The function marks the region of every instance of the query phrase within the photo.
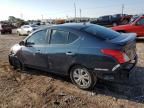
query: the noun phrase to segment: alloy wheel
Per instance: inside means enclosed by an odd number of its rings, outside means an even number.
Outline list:
[[[92,80],[91,81],[91,77],[88,71],[84,68],[78,68],[74,70],[73,73],[73,79],[76,84],[82,88],[89,88],[91,84]]]

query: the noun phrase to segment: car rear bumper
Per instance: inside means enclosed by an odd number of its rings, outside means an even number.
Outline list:
[[[122,79],[127,77],[128,78],[129,77],[129,73],[133,71],[137,63],[137,58],[138,60],[137,56],[133,59],[135,60],[132,60],[126,63],[122,64],[118,64],[112,67],[114,68],[110,69],[99,69],[101,68],[97,69],[99,68],[94,69],[94,75],[95,73],[97,77],[101,79],[108,80]]]

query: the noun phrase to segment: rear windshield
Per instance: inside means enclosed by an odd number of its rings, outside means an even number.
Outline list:
[[[106,40],[110,40],[115,38],[121,35],[120,34],[120,33],[114,31],[109,28],[107,28],[100,26],[96,25],[92,25],[84,29],[84,31],[99,38]]]

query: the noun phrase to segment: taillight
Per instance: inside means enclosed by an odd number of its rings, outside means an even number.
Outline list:
[[[113,57],[121,64],[122,64],[129,61],[130,59],[129,58],[125,53],[118,50],[107,49],[103,49],[101,50],[103,54],[108,55]]]

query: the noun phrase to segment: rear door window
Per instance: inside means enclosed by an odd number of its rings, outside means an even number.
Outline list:
[[[73,33],[69,33],[67,44],[71,43],[78,39],[78,36]]]
[[[53,30],[52,29],[51,34],[50,44],[65,44],[67,42],[68,32],[63,31],[59,30]]]

